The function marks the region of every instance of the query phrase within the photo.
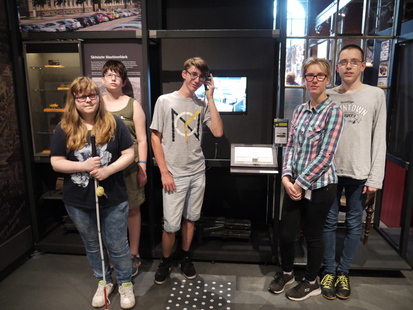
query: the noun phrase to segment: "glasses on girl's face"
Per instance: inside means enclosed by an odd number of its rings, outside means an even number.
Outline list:
[[[322,75],[316,75],[308,74],[310,75],[305,75],[305,79],[309,82],[312,82],[316,77],[317,81],[324,81],[327,77],[328,76],[324,74]]]
[[[116,74],[112,74],[111,73],[107,74],[104,76],[110,80],[114,79],[116,80],[120,80],[121,78],[121,76]]]
[[[97,94],[90,94],[88,95],[78,96],[74,98],[79,102],[85,102],[87,99],[88,98],[91,100],[96,100],[98,96]]]
[[[194,80],[198,78],[199,78],[200,83],[201,82],[205,82],[206,81],[206,77],[201,75],[198,76],[195,72],[190,72],[187,70],[185,70],[190,76],[192,80]]]

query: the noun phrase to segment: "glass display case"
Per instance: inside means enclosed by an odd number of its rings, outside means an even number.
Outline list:
[[[65,107],[67,92],[72,81],[77,77],[82,75],[81,46],[80,41],[57,41],[55,42],[25,42],[23,43],[25,61],[27,86],[29,98],[29,104],[32,133],[33,149],[34,158],[35,162],[48,162],[53,131],[60,120]]]

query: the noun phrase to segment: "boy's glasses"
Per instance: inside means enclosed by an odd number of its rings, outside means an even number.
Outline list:
[[[352,64],[350,65],[354,67],[360,66],[358,65],[362,63],[362,61],[356,60],[347,61],[343,60],[343,61],[338,62],[338,65],[341,67],[345,67],[349,64],[348,63]]]
[[[200,83],[201,82],[205,82],[206,81],[206,77],[201,75],[199,76],[194,72],[192,72],[192,73],[187,70],[185,70],[190,76],[192,80],[194,80],[198,78],[199,78]]]

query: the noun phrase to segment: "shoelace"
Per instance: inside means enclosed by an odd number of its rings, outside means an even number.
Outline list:
[[[131,285],[127,286],[122,286],[124,285],[120,286],[120,293],[126,297],[127,298],[131,298],[131,297],[133,293],[132,287]]]
[[[325,287],[329,287],[333,285],[333,282],[335,277],[333,275],[327,274],[323,277],[321,284],[322,285]]]
[[[336,286],[338,282],[340,282],[342,286],[343,289],[345,290],[349,290],[349,285],[347,277],[344,275],[342,275],[338,277],[336,284]]]
[[[98,291],[97,294],[98,296],[102,296],[104,299],[104,287],[102,283],[103,283],[103,281],[99,281]],[[107,293],[106,299],[107,297],[107,304],[110,305],[110,300],[108,295]],[[106,287],[106,291],[108,294],[108,287],[107,289]]]
[[[277,273],[274,278],[275,282],[278,284],[282,282],[286,283],[287,282],[289,281],[285,281],[285,276],[287,276],[282,273]]]
[[[296,286],[293,288],[297,291],[300,291],[302,286],[305,286],[310,284],[310,283],[306,281],[303,281],[301,282]]]

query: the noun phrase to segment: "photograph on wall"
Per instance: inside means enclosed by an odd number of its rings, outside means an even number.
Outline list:
[[[93,81],[95,81],[103,97],[106,93],[106,89],[102,82],[102,69],[107,60],[117,60],[122,62],[125,66],[127,70],[128,79],[123,89],[123,93],[137,100],[143,105],[141,92],[142,88],[142,45],[135,43],[85,43],[83,47],[85,66],[85,75],[91,77]]]
[[[379,65],[379,71],[378,76],[381,77],[387,77],[388,73],[388,62],[381,62]]]
[[[93,0],[88,0],[66,1],[62,0],[50,1],[41,1],[26,0],[19,3],[20,28],[21,32],[71,32],[94,31],[136,31],[142,29],[141,16],[140,0],[97,1]]]
[[[378,74],[378,79],[377,86],[382,87],[387,87],[388,85],[388,72],[390,57],[390,40],[386,40],[382,42],[381,41],[380,52],[380,60]]]

